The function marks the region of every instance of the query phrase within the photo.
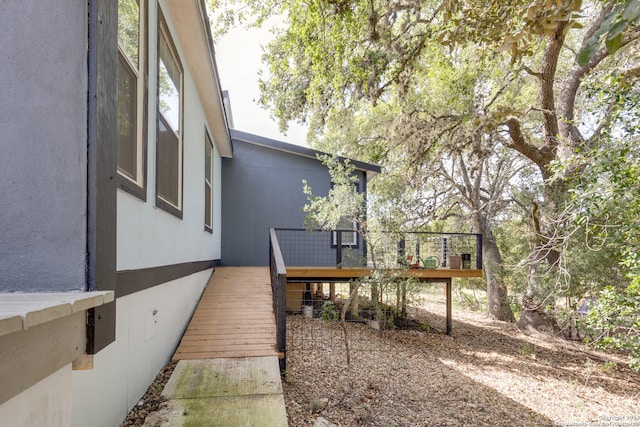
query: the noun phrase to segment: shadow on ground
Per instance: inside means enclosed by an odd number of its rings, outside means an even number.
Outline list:
[[[341,329],[336,323],[294,315],[288,316],[288,366],[284,390],[290,426],[312,425],[313,418],[321,415],[339,425],[404,426],[549,426],[579,419],[597,421],[599,413],[607,410],[606,396],[620,396],[623,404],[636,399],[640,383],[638,377],[622,367],[607,372],[602,370],[608,360],[597,354],[581,350],[573,343],[561,343],[523,335],[513,326],[498,322],[483,321],[480,326],[461,320],[455,320],[453,338],[444,335],[445,317],[424,310],[416,312],[421,324],[427,325],[424,330],[394,331],[382,335],[363,324],[349,325],[352,365],[347,366]]]

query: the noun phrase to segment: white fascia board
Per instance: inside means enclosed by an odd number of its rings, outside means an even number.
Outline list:
[[[219,152],[222,157],[232,157],[232,146],[227,123],[217,68],[205,5],[202,0],[166,0],[165,12],[169,13],[177,32],[184,52],[182,52],[195,83],[198,94],[209,125],[209,130]]]

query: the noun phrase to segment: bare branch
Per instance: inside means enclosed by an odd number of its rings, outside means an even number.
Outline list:
[[[532,70],[532,69],[525,65],[525,66],[522,67],[522,69],[532,76],[533,76],[539,79],[540,80],[542,80],[543,76],[544,75],[540,72],[536,72]]]
[[[547,178],[551,176],[547,168],[548,164],[553,160],[555,153],[550,151],[545,152],[539,148],[529,143],[526,139],[523,133],[520,121],[514,117],[510,117],[505,123],[507,126],[509,134],[511,138],[510,142],[506,143],[508,147],[514,149],[536,164],[542,172],[543,178]]]

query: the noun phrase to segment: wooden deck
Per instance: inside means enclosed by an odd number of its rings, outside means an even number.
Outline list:
[[[277,356],[275,319],[273,311],[269,271],[268,267],[217,267],[205,290],[188,327],[171,361],[202,359],[252,357],[261,356]]]
[[[286,266],[287,280],[301,280],[305,279],[313,281],[331,280],[333,281],[348,280],[357,278],[370,276],[372,269],[366,268],[357,268],[345,267],[340,269],[333,267],[294,267]],[[387,271],[391,276],[402,277],[409,277],[425,281],[440,281],[444,282],[453,278],[475,278],[482,277],[482,270],[472,269],[448,269],[391,269]]]

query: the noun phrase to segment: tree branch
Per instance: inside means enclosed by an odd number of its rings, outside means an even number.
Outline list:
[[[549,178],[551,175],[547,168],[548,165],[554,157],[554,152],[546,152],[528,142],[523,134],[520,121],[516,117],[511,117],[505,122],[511,139],[510,142],[506,142],[507,147],[514,149],[536,164],[541,171],[544,179]]]
[[[567,20],[558,23],[555,30],[550,38],[542,59],[539,94],[539,98],[544,119],[545,140],[546,150],[555,153],[559,143],[558,138],[559,132],[554,95],[554,85],[559,56],[564,44],[565,38],[565,29],[568,24]]]
[[[561,96],[561,102],[558,107],[560,119],[560,124],[559,128],[560,134],[574,146],[582,143],[584,139],[574,122],[575,118],[575,105],[577,92],[584,78],[599,64],[610,55],[608,49],[602,47],[584,66],[580,66],[577,61],[577,57],[571,69],[563,82]],[[605,18],[611,11],[615,5],[614,0],[605,7],[584,36],[580,50],[584,49],[587,44],[587,40],[599,29]],[[640,37],[640,32],[636,31],[629,34],[623,38],[621,45],[622,48]]]
[[[525,66],[522,67],[522,69],[532,76],[533,76],[539,79],[540,80],[542,80],[543,76],[544,75],[540,72],[536,72],[532,70],[532,69],[525,65]]]

